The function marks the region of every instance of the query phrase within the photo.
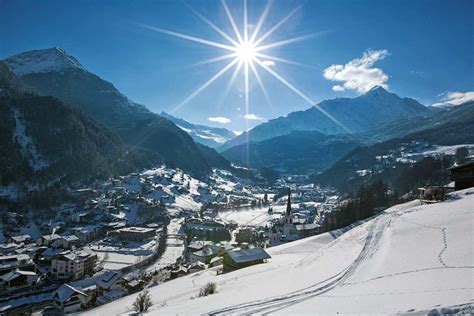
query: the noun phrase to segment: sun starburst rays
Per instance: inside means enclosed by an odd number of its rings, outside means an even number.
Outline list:
[[[286,79],[269,66],[266,60],[298,66],[306,66],[284,58],[270,55],[268,50],[308,39],[318,34],[317,33],[309,34],[263,44],[267,39],[294,15],[302,6],[297,7],[284,17],[267,31],[259,36],[271,8],[271,0],[265,6],[252,33],[249,35],[247,0],[243,0],[243,22],[242,31],[240,31],[232,14],[225,0],[220,0],[235,37],[231,36],[194,9],[189,7],[199,18],[229,43],[222,43],[191,35],[143,24],[138,24],[147,29],[190,41],[226,50],[227,54],[216,57],[200,62],[194,65],[201,65],[215,63],[229,59],[233,59],[177,105],[173,110],[176,111],[203,91],[224,74],[232,67],[236,67],[227,86],[225,93],[227,94],[237,75],[243,70],[244,86],[245,111],[248,116],[250,109],[250,74],[252,73],[269,105],[273,106],[270,97],[257,68],[264,70],[298,96],[317,109],[329,119],[349,133],[348,129],[328,113],[322,109],[309,97],[298,89]]]

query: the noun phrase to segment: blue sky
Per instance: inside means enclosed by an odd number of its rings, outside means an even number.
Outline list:
[[[0,0],[0,59],[23,51],[60,46],[73,55],[90,71],[111,82],[134,101],[142,103],[157,112],[164,110],[193,122],[226,127],[232,130],[242,130],[260,123],[259,118],[270,119],[297,110],[309,108],[309,104],[261,68],[259,72],[270,97],[271,105],[267,102],[256,81],[250,77],[250,115],[245,119],[244,77],[239,75],[225,97],[224,92],[232,74],[231,69],[201,93],[174,112],[176,106],[225,65],[228,61],[196,66],[198,62],[227,53],[222,49],[180,39],[144,28],[140,24],[166,29],[225,43],[223,38],[193,13],[190,6],[228,33],[234,35],[220,1],[10,1]],[[317,34],[306,40],[269,50],[272,55],[296,61],[305,66],[288,65],[277,61],[270,67],[315,102],[334,97],[352,97],[362,93],[373,83],[379,83],[401,96],[411,96],[425,104],[435,103],[446,97],[448,92],[466,92],[474,90],[474,24],[474,1],[318,1],[277,1],[273,3],[261,33],[269,29],[295,8],[301,5],[301,9],[267,39],[267,43],[311,33]],[[255,25],[267,1],[248,0],[249,24]],[[228,2],[237,23],[242,30],[242,0]],[[225,117],[231,121],[225,124],[208,121],[210,117]]]

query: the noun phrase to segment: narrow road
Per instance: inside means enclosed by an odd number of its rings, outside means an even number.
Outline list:
[[[160,269],[166,266],[175,262],[177,258],[181,256],[184,250],[184,245],[182,240],[178,236],[182,227],[182,219],[175,219],[177,218],[171,220],[167,227],[167,231],[168,235],[166,242],[167,246],[165,251],[162,255],[153,265],[149,266],[146,270],[148,272],[152,272]]]

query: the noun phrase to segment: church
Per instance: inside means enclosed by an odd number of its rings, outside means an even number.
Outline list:
[[[304,219],[296,217],[293,213],[291,199],[291,190],[292,189],[288,188],[288,194],[286,210],[283,216],[279,219],[278,223],[274,224],[270,231],[271,232],[267,232],[269,245],[272,246],[285,242],[293,241],[302,238],[311,236],[317,234],[318,232],[319,225],[315,224],[306,223]]]

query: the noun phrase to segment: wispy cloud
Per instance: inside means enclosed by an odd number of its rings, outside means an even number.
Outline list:
[[[389,87],[386,83],[389,77],[380,69],[373,67],[376,62],[385,58],[390,53],[385,49],[381,50],[369,50],[365,52],[362,57],[354,59],[343,65],[339,64],[335,64],[330,66],[324,70],[323,75],[326,79],[333,81],[341,82],[343,84],[332,86],[333,91],[355,90],[359,93],[365,93],[375,86],[381,86],[387,89]]]
[[[440,102],[432,104],[432,106],[437,107],[442,107],[452,105],[459,105],[469,101],[474,101],[474,91],[470,91],[466,92],[448,92],[437,96],[444,96]]]
[[[222,124],[227,124],[231,122],[231,119],[224,117],[210,117],[209,116],[208,121]]]
[[[263,63],[261,64],[264,64],[266,66],[274,66],[275,64],[275,62],[271,60],[265,60],[261,62]]]
[[[242,134],[244,132],[242,131],[231,131],[237,136],[238,136]]]
[[[244,117],[246,120],[260,121],[264,121],[264,119],[254,114],[248,114],[244,115]]]

